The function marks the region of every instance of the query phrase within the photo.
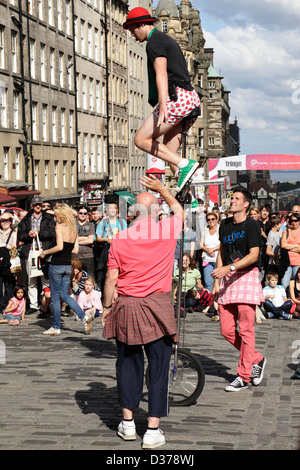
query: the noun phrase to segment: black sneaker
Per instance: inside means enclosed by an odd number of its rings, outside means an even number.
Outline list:
[[[254,375],[253,380],[253,385],[257,386],[258,385],[259,385],[263,378],[264,370],[265,366],[267,362],[265,358],[263,358],[259,363],[252,366],[253,374]]]
[[[244,382],[240,377],[237,377],[234,381],[227,386],[225,387],[225,391],[230,392],[235,392],[248,388],[248,383]]]

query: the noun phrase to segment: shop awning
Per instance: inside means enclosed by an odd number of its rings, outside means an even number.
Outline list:
[[[119,196],[125,200],[130,206],[134,204],[135,196],[129,192],[127,191],[119,191],[114,193]]]
[[[8,207],[12,207],[15,206],[17,201],[16,200],[14,197],[8,194],[4,194],[0,193],[0,206]]]
[[[22,189],[22,190],[9,191],[9,196],[13,197],[17,199],[24,199],[27,197],[33,196],[36,195],[40,195],[40,191],[34,190],[26,190]]]

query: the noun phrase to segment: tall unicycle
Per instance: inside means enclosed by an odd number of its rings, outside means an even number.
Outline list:
[[[179,342],[174,344],[170,362],[169,383],[169,406],[189,406],[195,404],[203,390],[205,382],[205,373],[201,361],[188,349],[180,347]],[[182,340],[182,324],[185,320],[184,315],[181,319],[182,288],[183,274],[183,266],[182,262],[183,256],[183,237],[182,235],[180,241],[179,270],[179,274],[177,302],[177,329],[180,342]],[[176,198],[182,205],[191,203],[189,189],[191,182],[191,178]],[[182,134],[183,134],[182,147],[183,155],[185,155],[186,135],[186,120],[184,120]],[[147,368],[146,375],[146,384],[149,385],[149,372]],[[194,118],[193,110],[190,118]]]

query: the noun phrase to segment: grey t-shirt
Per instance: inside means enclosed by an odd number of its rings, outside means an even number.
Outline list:
[[[91,222],[87,222],[82,225],[81,225],[77,223],[78,235],[80,237],[87,237],[91,235],[95,236],[95,226]],[[76,258],[81,259],[89,259],[94,257],[93,250],[93,244],[85,245],[81,245],[79,242],[79,251],[77,255],[76,254]]]
[[[266,244],[267,245],[271,246],[272,252],[276,255],[277,255],[278,252],[280,247],[280,243],[282,232],[280,231],[276,232],[270,231],[268,235],[268,236]],[[274,261],[273,257],[269,257],[269,264],[272,265],[276,265],[279,263],[276,263],[276,256]]]

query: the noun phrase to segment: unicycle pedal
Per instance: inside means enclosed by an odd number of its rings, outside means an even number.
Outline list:
[[[175,199],[182,205],[189,204],[191,204],[192,199],[192,195],[189,192],[190,186],[192,182],[193,176],[194,175],[192,175],[182,188],[180,192],[179,192],[175,195]]]

